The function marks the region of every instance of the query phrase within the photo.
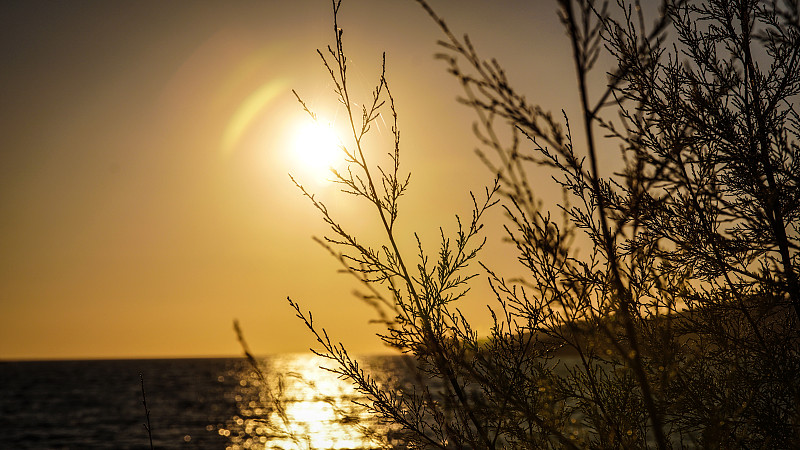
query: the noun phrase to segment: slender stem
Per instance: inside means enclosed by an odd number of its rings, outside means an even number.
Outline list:
[[[359,163],[364,171],[369,189],[372,201],[377,210],[398,263],[412,299],[420,315],[426,344],[433,345],[433,352],[438,369],[443,373],[456,394],[459,401],[467,411],[467,415],[479,434],[481,439],[488,448],[492,448],[492,443],[485,429],[476,417],[464,391],[446,357],[443,349],[433,330],[427,311],[423,308],[421,298],[417,292],[412,278],[407,268],[395,239],[394,234],[378,196],[372,176],[363,151],[361,140],[366,130],[366,124],[362,122],[362,128],[360,134],[356,128],[355,119],[353,115],[346,79],[346,69],[341,34],[339,30],[337,17],[338,7],[337,0],[333,0],[334,12],[334,26],[337,42],[337,59],[341,84],[341,90],[342,100],[345,106],[358,153]],[[382,75],[381,86],[386,86],[386,82]]]
[[[632,356],[622,355],[629,359],[642,391],[643,399],[652,423],[658,449],[667,450],[666,439],[662,426],[662,421],[655,404],[654,396],[642,364],[638,341],[630,309],[633,307],[630,293],[622,283],[616,250],[608,222],[604,195],[601,188],[593,126],[596,116],[589,104],[586,77],[588,70],[586,66],[586,56],[580,47],[578,42],[579,36],[571,0],[562,0],[561,3],[565,11],[567,24],[573,51],[573,56],[576,66],[587,143],[591,167],[590,180],[596,199],[606,255],[610,268],[613,285],[618,296],[619,305],[618,309],[623,319],[623,325],[632,350]]]
[[[751,36],[749,3],[739,2],[739,19],[741,30],[741,43],[745,61],[745,89],[751,90],[752,98],[745,105],[753,105],[756,122],[755,132],[756,142],[751,141],[751,149],[753,153],[759,152],[761,162],[767,181],[767,198],[765,204],[767,216],[778,245],[783,267],[783,272],[786,282],[790,299],[796,314],[800,320],[800,288],[796,274],[794,270],[785,228],[785,220],[778,196],[778,189],[769,151],[770,144],[767,135],[765,115],[770,113],[762,111],[760,90],[757,84],[757,72],[751,53],[750,43]],[[753,129],[749,134],[753,137]]]
[[[144,385],[143,374],[140,372],[139,374],[141,386],[142,398],[142,403],[144,407],[146,416],[146,423],[143,425],[146,430],[148,434],[150,447],[153,450],[154,446],[152,436],[152,431],[150,421],[150,411],[147,406],[145,389]]]

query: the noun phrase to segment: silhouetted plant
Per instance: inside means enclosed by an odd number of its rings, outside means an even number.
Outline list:
[[[386,241],[375,248],[365,245],[336,220],[327,206],[298,184],[332,229],[322,242],[365,287],[362,299],[374,306],[387,330],[379,337],[388,345],[414,357],[413,368],[422,374],[414,387],[386,391],[294,301],[289,301],[321,345],[317,353],[335,362],[334,371],[351,380],[371,401],[370,407],[381,417],[401,427],[405,446],[441,448],[637,448],[654,447],[793,448],[800,442],[799,272],[800,219],[800,118],[793,102],[800,91],[800,16],[797,2],[767,2],[740,0],[663,1],[654,24],[648,27],[640,4],[620,1],[613,5],[586,0],[559,0],[560,15],[572,47],[582,114],[578,119],[585,144],[577,149],[570,124],[530,103],[510,85],[498,61],[481,59],[467,37],[458,38],[424,0],[417,0],[444,32],[441,58],[464,90],[461,102],[476,111],[476,133],[485,148],[479,155],[497,179],[479,199],[474,196],[470,221],[457,220],[458,230],[452,238],[444,235],[433,259],[417,237],[417,255],[401,252],[396,224],[400,200],[410,181],[400,170],[400,138],[394,101],[383,69],[371,100],[357,109],[348,89],[347,64],[338,17],[340,2],[333,1],[335,46],[320,54],[349,120],[353,145],[341,145],[350,168],[333,174],[343,191],[372,204]],[[494,326],[489,337],[481,340],[457,307],[476,274],[471,266],[483,246],[481,218],[486,210],[500,201],[508,219],[505,230],[525,273],[510,280],[483,266],[495,296],[492,306]],[[376,164],[362,141],[383,108],[390,111],[394,141],[388,168]],[[565,193],[558,221],[542,208],[528,175],[547,168]],[[613,175],[601,177],[598,154],[614,145],[621,150],[622,162]],[[601,53],[614,58],[616,65],[598,75],[608,81],[603,91],[591,96],[589,90]]]
[[[147,406],[146,397],[143,374],[139,373],[141,387],[142,397],[142,404],[144,408],[145,412],[145,423],[143,423],[143,426],[147,432],[149,440],[149,445],[151,449],[154,449],[152,435],[152,429],[150,423],[150,411]]]

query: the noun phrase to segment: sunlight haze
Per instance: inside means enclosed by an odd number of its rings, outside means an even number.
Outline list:
[[[336,339],[344,341],[355,354],[388,351],[374,335],[373,314],[351,294],[356,286],[312,236],[323,236],[328,228],[289,177],[289,173],[330,205],[330,210],[356,233],[377,242],[373,210],[336,191],[327,168],[342,160],[300,149],[300,140],[329,142],[312,127],[292,89],[320,116],[322,129],[346,134],[348,127],[327,72],[315,51],[334,42],[330,1],[99,1],[66,2],[33,0],[0,5],[0,103],[2,146],[0,165],[0,359],[222,356],[242,353],[231,325],[238,318],[255,354],[307,351],[315,342],[285,300],[290,296]],[[452,232],[456,214],[470,215],[470,189],[479,192],[491,182],[491,175],[474,154],[473,114],[455,101],[460,87],[435,57],[440,30],[413,0],[344,1],[340,12],[354,101],[367,102],[379,77],[382,52],[386,52],[387,76],[400,118],[402,168],[412,172],[410,190],[401,205],[400,222],[405,248],[413,252],[415,230],[435,252],[440,225]],[[570,54],[552,2],[430,1],[457,34],[468,32],[481,55],[497,58],[532,103],[569,113],[578,95],[561,87],[574,85]],[[502,269],[514,270],[514,258],[500,258],[510,247],[502,242],[498,208],[488,223],[487,261],[504,260]],[[390,128],[378,126],[364,144],[380,161],[392,148]],[[463,308],[479,324],[488,325],[486,289],[476,289]]]

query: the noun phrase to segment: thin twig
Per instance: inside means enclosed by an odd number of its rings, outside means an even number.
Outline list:
[[[153,441],[152,436],[152,430],[150,422],[150,411],[147,406],[145,389],[144,384],[143,374],[140,372],[139,374],[141,386],[142,398],[142,403],[145,410],[146,417],[146,421],[143,425],[146,430],[148,434],[150,446],[151,450],[154,449]]]

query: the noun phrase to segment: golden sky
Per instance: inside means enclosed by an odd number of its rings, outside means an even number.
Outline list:
[[[255,353],[302,352],[314,343],[286,302],[287,295],[313,311],[316,321],[355,352],[385,352],[368,321],[373,315],[351,295],[352,280],[336,273],[338,263],[310,238],[326,232],[322,220],[287,177],[291,172],[328,202],[331,210],[355,231],[371,237],[377,219],[347,196],[340,195],[290,151],[306,116],[290,92],[294,88],[329,121],[341,121],[331,83],[314,50],[332,43],[331,6],[327,0],[192,1],[66,2],[31,0],[0,5],[0,140],[0,359],[200,356],[240,354],[231,323],[238,317]],[[377,80],[382,50],[387,52],[387,76],[398,107],[404,168],[412,171],[411,191],[401,206],[401,239],[410,246],[417,230],[434,253],[440,224],[452,231],[455,213],[469,215],[469,189],[480,191],[492,178],[473,153],[472,114],[455,102],[459,87],[434,57],[439,30],[413,0],[344,0],[341,15],[352,86],[364,101]],[[573,74],[567,47],[552,1],[430,1],[458,34],[468,31],[481,54],[497,57],[531,101],[556,110],[574,105]],[[513,250],[500,242],[499,208],[491,220],[487,260],[502,260],[513,271]],[[488,325],[485,291],[478,289],[463,307],[481,327]],[[375,151],[386,153],[381,140],[388,132],[376,130]]]

